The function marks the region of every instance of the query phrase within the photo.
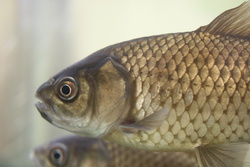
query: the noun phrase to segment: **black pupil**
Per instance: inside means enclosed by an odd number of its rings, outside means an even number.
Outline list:
[[[64,95],[69,95],[71,90],[72,89],[68,86],[70,85],[63,85],[61,90]]]
[[[56,153],[58,152],[54,153],[54,158],[56,159],[60,159],[61,155],[60,157],[60,153]]]

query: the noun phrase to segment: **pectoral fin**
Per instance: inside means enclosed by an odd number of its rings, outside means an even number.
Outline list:
[[[228,144],[214,145],[210,145],[200,146],[196,148],[195,149],[196,154],[200,167],[250,167],[250,145],[247,143],[226,143]]]
[[[122,124],[119,126],[122,131],[123,132],[129,134],[138,132],[140,130],[144,131],[147,130],[152,130],[158,128],[163,122],[167,117],[170,110],[170,108],[166,107],[152,114],[137,122],[130,124]]]

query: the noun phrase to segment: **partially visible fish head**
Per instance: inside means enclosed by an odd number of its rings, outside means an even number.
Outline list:
[[[36,103],[36,106],[42,117],[52,124],[60,128],[62,128],[77,134],[90,137],[99,137],[107,134],[108,133],[127,117],[130,106],[131,92],[131,85],[128,73],[114,58],[106,56],[97,57],[93,56],[85,59],[73,65],[59,73],[40,86],[36,93],[41,102]]]
[[[41,167],[51,167],[55,166],[57,167],[62,166],[66,166],[66,165],[69,161],[69,151],[66,145],[62,144],[64,143],[59,143],[50,144],[52,143],[42,145],[38,147],[36,147],[30,155],[31,161],[32,159],[36,166]]]
[[[88,166],[95,167],[106,167],[108,163],[108,159],[106,147],[102,141],[90,138],[86,138],[78,136],[65,136],[67,137],[58,138],[49,142],[49,143],[44,144],[37,147],[32,151],[30,155],[30,159],[34,162],[37,167],[90,167]]]

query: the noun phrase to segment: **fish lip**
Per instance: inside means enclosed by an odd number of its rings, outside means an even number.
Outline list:
[[[36,97],[40,100],[39,101],[35,103],[35,106],[43,118],[49,122],[52,123],[52,120],[49,116],[49,114],[51,111],[52,110],[46,102],[47,101],[44,101],[41,97],[39,93],[36,93]]]
[[[55,81],[55,79],[54,78],[50,78],[49,80],[40,86],[37,90],[35,95],[40,101],[35,104],[35,105],[40,113],[40,111],[44,112],[48,112],[52,110],[52,108],[48,105],[48,101],[47,103],[46,101],[42,96],[43,89],[46,89],[52,86]],[[48,98],[47,96],[46,98]]]
[[[35,103],[35,105],[37,109],[43,118],[49,122],[52,123],[52,119],[49,117],[47,113],[50,112],[50,108],[44,103],[39,101],[40,102]]]
[[[38,97],[39,101],[36,103],[35,104],[35,105],[39,112],[41,111],[46,112],[46,111],[50,111],[50,108],[46,101],[41,97],[40,93],[38,93],[38,90],[35,95],[37,99]]]
[[[43,118],[49,122],[52,123],[52,120],[48,115],[46,111],[47,110],[48,112],[47,108],[45,109],[42,107],[47,105],[43,104],[45,103],[37,102],[35,105],[37,109]]]

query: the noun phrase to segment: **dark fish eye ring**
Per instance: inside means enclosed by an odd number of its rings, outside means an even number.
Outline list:
[[[58,82],[57,89],[57,93],[59,97],[60,98],[65,101],[69,101],[73,99],[75,96],[76,98],[76,96],[78,92],[78,88],[75,80],[73,79],[75,78],[70,77],[66,77],[62,79]]]

